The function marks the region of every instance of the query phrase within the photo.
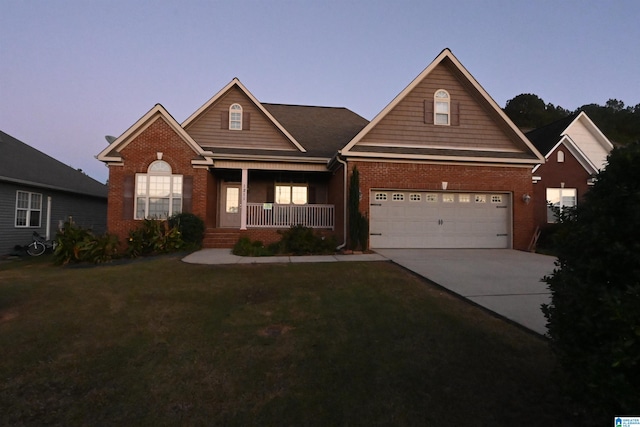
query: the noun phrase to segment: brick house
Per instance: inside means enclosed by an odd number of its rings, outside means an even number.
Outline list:
[[[533,232],[533,209],[525,201],[532,193],[532,168],[545,160],[447,48],[371,122],[346,109],[261,103],[235,78],[180,125],[160,104],[155,106],[97,156],[110,166],[108,228],[122,237],[144,217],[164,217],[180,211],[190,211],[202,217],[208,228],[205,247],[231,247],[240,234],[267,242],[279,239],[276,231],[299,223],[336,236],[341,243],[346,241],[347,183],[355,165],[360,171],[360,209],[370,220],[370,247],[493,247],[525,249]]]
[[[533,172],[534,188],[532,202],[534,209],[534,224],[541,229],[556,221],[553,211],[547,207],[549,202],[559,208],[575,206],[580,203],[591,186],[598,171],[605,168],[608,155],[614,147],[608,139],[583,111],[526,133],[527,137],[544,156],[546,160],[544,164],[535,165]]]

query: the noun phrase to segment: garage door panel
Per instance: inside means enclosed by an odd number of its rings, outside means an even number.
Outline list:
[[[372,248],[510,248],[510,196],[506,194],[477,193],[423,192],[396,190],[372,191],[370,213],[370,243]],[[375,199],[375,193],[386,192],[387,200],[379,201]]]

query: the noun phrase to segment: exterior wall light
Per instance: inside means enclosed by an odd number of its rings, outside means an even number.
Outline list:
[[[526,204],[528,205],[529,204],[531,200],[531,196],[528,194],[524,194],[522,197],[522,201]]]

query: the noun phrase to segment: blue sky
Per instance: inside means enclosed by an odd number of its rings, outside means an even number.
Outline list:
[[[374,1],[314,1],[308,0],[216,1],[61,0],[37,1],[0,0],[0,129],[9,134],[104,183],[109,170],[93,157],[107,145],[103,135],[120,135],[157,103],[161,103],[180,123],[236,76],[262,102],[346,107],[371,120],[447,46],[501,107],[519,93],[535,93],[546,102],[572,109],[588,103],[603,104],[612,97],[631,105],[640,104],[640,2],[635,0],[572,0]]]

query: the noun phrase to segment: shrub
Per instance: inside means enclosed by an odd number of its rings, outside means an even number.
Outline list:
[[[101,236],[94,235],[90,230],[84,229],[70,222],[66,222],[63,229],[58,232],[56,238],[57,242],[57,246],[54,252],[54,263],[61,265],[70,263],[87,262],[100,263],[110,261],[118,256],[118,240],[116,236],[107,233]]]
[[[555,240],[558,258],[557,267],[552,275],[544,278],[552,294],[552,304],[543,306],[552,346],[566,375],[566,385],[573,397],[593,410],[595,415],[603,417],[637,412],[640,395],[640,296],[640,176],[637,169],[640,164],[640,142],[613,151],[609,156],[607,168],[598,174],[597,181],[575,212],[570,212],[562,221]]]
[[[234,246],[232,253],[239,256],[269,256],[274,254],[270,249],[265,247],[261,241],[256,241],[252,242],[248,237],[241,237],[238,241]]]
[[[196,215],[191,213],[180,213],[170,217],[168,220],[169,227],[176,228],[180,232],[182,239],[187,246],[193,249],[200,249],[204,237],[205,227],[204,221]]]
[[[278,253],[288,253],[296,255],[321,254],[335,253],[336,242],[334,237],[327,238],[318,235],[314,233],[313,229],[299,225],[295,225],[284,231],[279,230],[278,233],[282,236],[280,241],[277,245]]]
[[[180,231],[176,228],[171,228],[167,221],[152,219],[145,219],[139,228],[129,232],[129,236],[127,242],[128,247],[126,252],[128,256],[133,257],[152,255],[171,252],[183,249],[185,245],[181,237]]]
[[[256,241],[252,242],[248,237],[241,237],[233,248],[232,253],[239,256],[271,256],[277,254],[308,255],[313,254],[330,254],[335,252],[335,248],[337,244],[335,237],[331,236],[326,238],[314,233],[313,229],[298,225],[286,230],[278,230],[278,234],[282,236],[280,241],[271,244],[267,247],[260,241]]]

